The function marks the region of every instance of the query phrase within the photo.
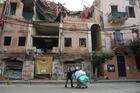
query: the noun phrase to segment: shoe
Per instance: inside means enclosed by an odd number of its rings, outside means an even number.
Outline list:
[[[66,88],[67,88],[66,84],[65,87]]]

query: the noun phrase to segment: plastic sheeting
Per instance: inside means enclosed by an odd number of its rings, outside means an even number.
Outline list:
[[[89,79],[85,72],[81,70],[77,71],[72,75],[73,80],[77,80],[81,83],[84,83],[88,81]]]
[[[35,65],[35,74],[48,74],[52,73],[52,57],[48,56],[43,56],[45,57],[41,57],[36,60]]]
[[[80,71],[76,71],[75,74],[76,79],[77,79],[82,75],[86,75],[86,73],[82,70],[78,70]]]

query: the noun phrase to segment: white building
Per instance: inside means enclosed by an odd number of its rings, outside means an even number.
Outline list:
[[[102,50],[111,51],[115,54],[114,55],[113,59],[108,62],[108,63],[104,65],[104,70],[102,75],[105,76],[109,77],[111,79],[118,79],[121,77],[132,78],[136,78],[140,77],[140,72],[137,70],[140,69],[140,65],[136,60],[135,62],[135,58],[131,50],[127,47],[131,41],[132,41],[139,38],[140,24],[140,10],[139,1],[137,0],[95,0],[94,4],[95,8],[95,16],[98,16],[100,13],[100,20],[98,20],[98,21],[101,26],[102,30],[101,34],[102,40],[101,39],[102,45]],[[109,68],[114,68],[114,71],[109,71]],[[132,72],[134,73],[129,73]]]

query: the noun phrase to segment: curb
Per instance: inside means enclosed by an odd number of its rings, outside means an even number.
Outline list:
[[[0,84],[8,84],[6,85],[15,84],[65,84],[65,80],[3,80],[5,81],[0,81]],[[96,81],[92,80],[88,82],[91,84],[98,83],[133,83],[131,82],[136,83],[140,83],[140,80],[98,80]],[[76,81],[73,82],[76,83]]]
[[[136,83],[140,83],[140,80],[97,80],[99,81],[90,82],[93,83],[133,83],[131,82]]]

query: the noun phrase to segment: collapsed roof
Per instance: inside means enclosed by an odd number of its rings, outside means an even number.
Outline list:
[[[87,19],[91,17],[92,17],[92,13],[94,12],[94,6],[88,7],[84,7],[86,8],[82,11],[70,11],[65,7],[61,4],[60,3],[56,3],[48,0],[37,0],[36,3],[37,13],[39,13],[39,16],[37,17],[44,18],[42,19],[50,22],[59,21],[60,21],[60,17],[62,13],[64,18],[65,15],[72,16],[77,16],[82,19]]]
[[[41,15],[39,16],[41,16],[46,20],[50,22],[52,22],[58,20],[59,22],[60,18],[61,13],[65,14],[63,13],[67,10],[65,9],[64,8],[59,2],[57,5],[57,3],[46,0],[37,0],[36,3],[37,12]],[[62,11],[64,12],[61,12]]]

